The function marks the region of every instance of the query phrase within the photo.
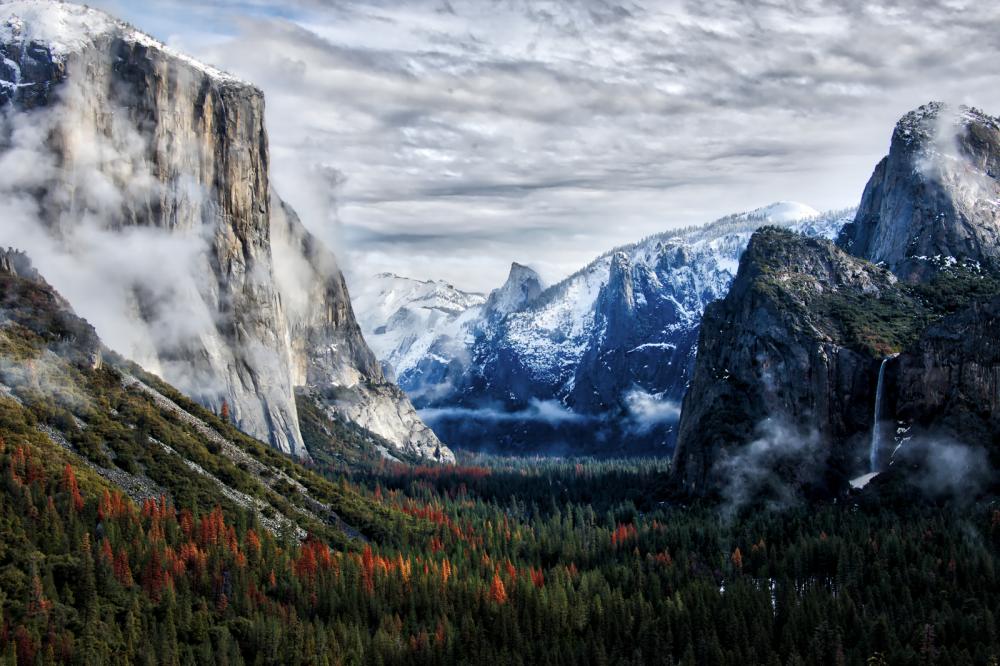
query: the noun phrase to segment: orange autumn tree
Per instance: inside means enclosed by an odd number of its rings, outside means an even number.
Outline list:
[[[366,546],[363,552],[361,561],[362,567],[362,582],[367,593],[370,595],[374,592],[374,578],[375,558],[372,550],[370,546]]]
[[[489,594],[491,600],[498,604],[505,604],[508,598],[504,584],[499,574],[495,574],[491,586]]]
[[[63,480],[64,484],[64,488],[70,497],[72,509],[78,513],[84,508],[84,501],[82,497],[73,467],[67,463],[64,468]]]

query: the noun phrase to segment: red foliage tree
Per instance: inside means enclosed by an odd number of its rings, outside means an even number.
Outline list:
[[[120,548],[114,559],[113,570],[115,578],[125,587],[131,587],[134,583],[128,556],[124,548]]]
[[[154,548],[147,563],[142,575],[142,584],[147,593],[154,601],[158,602],[165,584],[165,578],[163,568],[162,560],[158,549]]]
[[[71,500],[71,505],[74,511],[78,513],[84,508],[84,501],[80,491],[75,472],[70,464],[66,464],[64,470],[63,481],[65,490],[69,493]]]
[[[367,545],[362,555],[361,566],[362,580],[366,591],[370,594],[374,592],[374,577],[375,559],[374,554],[370,546]]]
[[[536,569],[532,566],[529,570],[531,582],[536,588],[540,589],[544,586],[545,582],[545,578],[544,573],[541,568]]]
[[[498,604],[505,604],[508,598],[504,584],[499,574],[495,574],[491,585],[489,595],[491,600]]]

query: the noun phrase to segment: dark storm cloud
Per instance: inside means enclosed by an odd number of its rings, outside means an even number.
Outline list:
[[[329,242],[339,243],[338,215],[350,244],[338,249],[356,277],[383,270],[447,279],[466,288],[486,290],[502,280],[511,259],[540,265],[554,279],[616,243],[781,199],[797,199],[821,208],[855,204],[874,163],[884,153],[894,120],[911,108],[932,99],[971,104],[1000,113],[1000,3],[957,0],[781,0],[567,1],[491,0],[214,0],[150,0],[143,4],[106,0],[99,2],[170,42],[260,85],[266,93],[276,186]]]

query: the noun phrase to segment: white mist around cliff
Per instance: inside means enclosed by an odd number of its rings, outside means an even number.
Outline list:
[[[170,361],[164,350],[181,349],[214,328],[214,319],[197,276],[211,274],[206,262],[208,242],[203,228],[159,228],[129,224],[135,218],[150,214],[152,206],[170,196],[181,209],[198,203],[204,194],[195,182],[181,179],[165,185],[156,177],[148,160],[148,139],[127,122],[125,109],[97,107],[95,97],[82,88],[88,84],[72,77],[60,88],[56,105],[27,112],[6,111],[0,117],[0,214],[5,222],[0,228],[0,244],[25,250],[46,279],[73,304],[78,313],[92,323],[109,346],[159,374]],[[197,388],[202,392],[222,389],[204,385],[212,378],[175,376],[171,378],[185,389]],[[92,57],[79,63],[80,67],[111,66]],[[104,131],[98,131],[97,116],[103,116]]]

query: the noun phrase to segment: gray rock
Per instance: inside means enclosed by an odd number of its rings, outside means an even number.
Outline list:
[[[889,378],[891,400],[887,412],[906,426],[911,437],[923,432],[931,436],[946,436],[965,444],[990,449],[1000,462],[1000,296],[986,302],[976,303],[928,328],[916,344],[900,355]]]
[[[896,279],[890,272],[847,254],[828,241],[807,238],[775,229],[764,229],[753,236],[728,296],[706,308],[698,344],[699,350],[691,386],[684,400],[671,476],[676,487],[688,494],[712,495],[725,484],[726,460],[736,455],[756,437],[758,427],[769,418],[794,432],[814,432],[824,469],[842,480],[864,456],[871,426],[874,383],[881,358],[858,345],[830,306],[845,292],[875,301],[905,298]]]
[[[483,309],[484,316],[488,318],[502,317],[525,306],[539,296],[543,289],[540,276],[533,269],[513,261],[505,284],[490,293]]]
[[[344,282],[333,258],[270,189],[268,141],[264,125],[264,98],[257,88],[175,52],[101,12],[66,3],[16,2],[0,10],[0,107],[14,108],[0,141],[0,149],[23,147],[33,125],[46,128],[44,139],[31,147],[42,159],[36,178],[13,193],[33,196],[38,222],[69,255],[81,229],[105,241],[155,231],[147,240],[183,250],[184,271],[168,265],[150,265],[130,283],[112,285],[129,294],[113,318],[118,327],[126,325],[145,343],[141,350],[118,349],[217,412],[225,403],[239,428],[291,455],[308,457],[299,428],[294,392],[296,385],[354,385],[385,380],[357,328]],[[408,405],[373,393],[370,411],[401,415]],[[101,315],[111,304],[72,303],[101,330]],[[304,292],[281,291],[300,266],[307,268]],[[388,439],[401,448],[411,444],[398,437],[417,428],[411,419]],[[185,284],[170,282],[182,272]],[[43,272],[45,258],[34,255]]]
[[[302,225],[297,215],[274,195],[277,204],[272,208],[271,226],[275,272],[289,324],[293,380],[296,386],[308,388],[305,394],[316,401],[333,416],[338,416],[354,422],[389,441],[398,449],[431,460],[454,463],[454,455],[420,419],[408,398],[396,385],[386,379],[381,366],[367,345],[354,316],[345,281],[333,255]]]
[[[845,226],[838,240],[840,246],[855,255],[884,265],[905,280],[915,282],[930,278],[941,266],[969,261],[995,266],[1000,254],[1000,121],[978,110],[962,106],[953,108],[940,103],[929,103],[905,115],[894,128],[888,156],[879,163],[867,185],[854,221]]]

